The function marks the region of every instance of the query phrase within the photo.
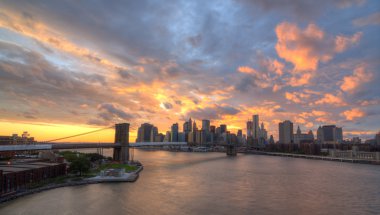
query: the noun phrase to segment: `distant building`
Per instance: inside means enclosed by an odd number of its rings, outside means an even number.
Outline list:
[[[212,125],[211,127],[210,125],[210,132],[214,134],[216,133],[216,126]]]
[[[253,115],[252,128],[253,133],[252,134],[254,139],[259,139],[260,137],[259,119],[259,115]]]
[[[275,142],[273,136],[274,135],[270,135],[269,142],[269,144],[274,144]]]
[[[207,131],[207,132],[210,131],[210,120],[203,119],[202,122],[202,130]]]
[[[239,129],[237,133],[238,138],[239,137],[242,137],[243,136],[242,129]]]
[[[227,125],[223,124],[221,124],[220,127],[220,131],[222,134],[227,132]]]
[[[192,130],[194,134],[198,129],[195,121],[195,120],[194,121],[192,126]]]
[[[173,142],[178,142],[178,134],[179,132],[178,123],[176,123],[172,125],[171,128],[171,137],[170,141]]]
[[[188,143],[195,143],[195,137],[193,136],[195,136],[194,133],[195,132],[189,132],[188,135]]]
[[[289,120],[285,120],[285,121],[279,123],[279,143],[284,144],[289,144],[294,143],[293,130],[293,123],[290,121]]]
[[[321,138],[321,143],[342,143],[343,139],[343,135],[342,128],[340,127],[336,127],[336,125],[325,125],[321,127],[322,131],[320,135],[321,137],[319,137],[318,133],[317,132],[318,138],[320,138]]]
[[[151,130],[150,138],[150,142],[155,142],[155,138],[158,133],[158,128],[154,126],[153,126]]]
[[[253,128],[252,121],[247,121],[247,137],[252,137],[252,130]]]
[[[318,144],[322,144],[323,142],[323,130],[321,126],[319,126],[317,130],[317,142]]]
[[[296,134],[294,134],[294,143],[297,144],[308,142],[309,143],[313,143],[314,139],[314,136],[311,130],[310,129],[309,133],[302,133],[299,126],[298,126]]]
[[[165,137],[165,135],[161,133],[160,133],[156,135],[154,141],[155,142],[163,142]]]
[[[17,135],[19,134],[14,134],[10,136],[0,136],[0,145],[4,145],[21,144],[33,144],[37,141],[34,140],[34,137],[28,137],[30,136],[28,132],[26,131],[20,136]]]
[[[138,133],[136,142],[150,142],[151,140],[151,131],[154,126],[151,124],[147,123],[143,123],[138,129]]]
[[[376,144],[379,145],[380,145],[380,130],[375,136]]]
[[[179,132],[178,135],[178,142],[185,142],[186,141],[185,138],[185,132]]]
[[[167,131],[164,138],[163,142],[170,142],[171,138],[171,132],[169,131]]]
[[[362,142],[362,140],[358,137],[353,137],[351,141],[353,145],[354,144],[361,144]]]
[[[195,142],[198,144],[204,144],[205,142],[205,132],[202,130],[198,130],[196,133],[196,138]]]

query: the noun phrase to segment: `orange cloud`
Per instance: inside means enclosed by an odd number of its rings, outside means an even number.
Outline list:
[[[354,71],[353,75],[347,76],[343,78],[343,83],[341,84],[340,89],[347,92],[352,92],[354,91],[362,84],[370,81],[372,77],[372,73],[367,72],[363,66],[357,67]]]
[[[242,73],[251,74],[255,74],[259,73],[254,69],[246,66],[240,66],[242,67],[238,67],[238,71]]]
[[[299,75],[297,74],[291,77],[288,82],[287,82],[290,86],[295,87],[306,85],[307,85],[312,77],[312,74],[310,73],[304,73],[306,74]]]
[[[365,112],[364,112],[358,108],[353,108],[353,109],[345,111],[340,115],[342,115],[348,120],[355,120],[353,119],[364,117],[366,115]]]
[[[0,20],[0,27],[5,28],[18,33],[36,40],[42,43],[47,44],[54,48],[64,52],[70,53],[87,60],[91,61],[92,63],[99,64],[108,68],[119,70],[120,69],[124,69],[128,70],[127,66],[119,65],[111,60],[103,58],[99,54],[94,51],[87,48],[82,47],[74,43],[69,40],[60,32],[59,32],[42,22],[27,19],[17,14],[10,11],[0,11],[2,17]],[[141,68],[136,68],[138,71],[143,72]]]
[[[288,100],[292,101],[296,103],[301,103],[305,101],[305,99],[309,98],[310,96],[310,95],[302,93],[296,92],[291,93],[287,92],[285,92],[285,98]]]
[[[362,32],[357,32],[351,37],[346,37],[341,35],[337,36],[336,35],[335,42],[335,51],[339,53],[344,51],[350,46],[354,44],[357,44],[360,40],[362,36]]]
[[[345,106],[346,104],[341,98],[329,93],[326,93],[323,98],[322,98],[314,103],[318,105],[323,104],[329,104],[337,106]]]
[[[282,58],[294,65],[294,70],[298,72],[307,71],[315,71],[318,67],[318,62],[327,62],[333,58],[334,54],[344,51],[348,47],[353,44],[355,44],[360,40],[362,33],[357,33],[351,37],[339,36],[335,38],[330,36],[326,36],[325,32],[316,25],[314,24],[310,24],[304,29],[300,29],[297,25],[286,22],[281,22],[275,29],[278,40],[275,47],[278,55]]]

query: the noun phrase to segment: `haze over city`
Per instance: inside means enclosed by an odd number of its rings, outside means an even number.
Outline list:
[[[364,139],[373,138],[380,127],[380,45],[378,41],[380,33],[380,2],[367,0],[305,1],[236,1],[166,1],[129,1],[94,2],[90,1],[0,1],[0,128],[3,135],[28,131],[38,140],[46,140],[105,127],[122,122],[130,122],[130,140],[136,139],[138,125],[147,122],[154,124],[163,134],[175,122],[181,124],[190,117],[199,122],[203,119],[209,119],[214,125],[227,124],[230,131],[245,130],[247,120],[257,113],[269,132],[278,140],[278,122],[290,120],[305,131],[312,129],[315,133],[319,125],[334,124],[343,127],[344,138],[359,136]],[[99,136],[85,136],[72,141],[113,141],[113,129]]]

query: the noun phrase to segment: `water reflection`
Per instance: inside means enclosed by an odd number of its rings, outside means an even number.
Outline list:
[[[178,153],[162,151],[147,151],[135,150],[135,159],[142,161],[145,167],[137,183],[107,184],[98,184],[86,186],[61,188],[18,199],[0,206],[0,214],[376,214],[380,209],[380,183],[380,168],[377,166],[299,159],[251,155],[240,155],[234,158],[226,156],[222,153]]]

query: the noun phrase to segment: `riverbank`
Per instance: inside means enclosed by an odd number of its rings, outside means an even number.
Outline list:
[[[350,158],[343,158],[327,156],[308,155],[302,154],[281,153],[275,152],[274,152],[253,151],[249,152],[242,152],[245,154],[268,155],[266,156],[279,156],[284,157],[301,158],[306,159],[323,160],[328,161],[343,162],[354,163],[365,164],[380,165],[380,162],[375,160],[356,159]]]
[[[71,186],[76,186],[93,184],[104,183],[128,182],[131,183],[136,181],[139,177],[139,173],[143,170],[143,166],[139,166],[137,170],[131,172],[130,177],[126,178],[122,180],[110,180],[106,178],[103,181],[101,178],[96,180],[91,180],[88,178],[84,178],[79,181],[73,181],[69,179],[70,181],[59,183],[49,184],[45,186],[27,190],[21,191],[20,191],[0,197],[0,204],[6,202],[25,196],[53,189]]]

